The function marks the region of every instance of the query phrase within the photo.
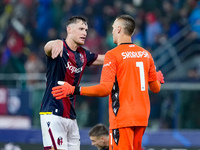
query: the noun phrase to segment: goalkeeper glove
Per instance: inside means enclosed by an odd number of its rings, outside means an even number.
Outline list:
[[[159,70],[160,71],[156,72],[157,76],[157,80],[162,84],[166,83],[164,81],[164,77],[161,71]]]
[[[78,86],[74,87],[76,86],[73,86],[66,82],[60,81],[58,81],[58,83],[60,86],[53,87],[52,89],[52,93],[54,97],[58,100],[59,99],[65,98],[70,95],[80,95],[80,87]]]

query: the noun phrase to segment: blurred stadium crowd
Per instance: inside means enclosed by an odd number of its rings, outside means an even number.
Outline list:
[[[45,73],[45,56],[43,51],[43,47],[46,42],[52,39],[62,38],[60,39],[66,38],[66,32],[65,23],[68,18],[75,15],[80,15],[87,18],[89,25],[89,31],[85,46],[87,48],[93,52],[100,53],[104,53],[115,46],[112,41],[111,29],[113,20],[120,14],[128,14],[134,17],[137,25],[136,31],[132,38],[134,43],[143,47],[150,51],[152,51],[158,47],[162,43],[166,41],[177,33],[183,28],[188,25],[191,25],[191,34],[187,36],[191,39],[195,39],[200,37],[200,2],[197,0],[111,0],[33,0],[1,0],[0,5],[0,73]]]

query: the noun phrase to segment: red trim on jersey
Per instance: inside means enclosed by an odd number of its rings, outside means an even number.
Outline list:
[[[51,130],[50,127],[48,131],[52,142],[54,149],[57,149],[57,147]]]
[[[63,113],[63,117],[70,118],[72,117],[70,117],[71,105],[72,105],[69,98],[68,97],[63,99],[62,98],[63,106],[63,110],[64,108]],[[72,73],[74,74],[72,74],[68,72],[72,70],[68,69],[67,68],[65,75],[65,81],[66,81],[71,85],[75,84],[74,83],[75,76],[75,72]],[[65,48],[69,51],[67,51],[71,58],[72,59],[68,59],[68,63],[69,62],[72,64],[73,64],[74,67],[77,67],[76,63],[75,54],[70,50],[69,49],[66,45],[64,41],[64,44]],[[73,81],[72,78],[68,75],[72,75],[74,77]],[[69,60],[74,60],[74,62],[72,62]],[[75,99],[74,100],[75,102]]]
[[[68,97],[62,99],[63,107],[64,111],[63,109],[63,117],[70,118],[70,114],[71,104],[69,103],[71,103]]]

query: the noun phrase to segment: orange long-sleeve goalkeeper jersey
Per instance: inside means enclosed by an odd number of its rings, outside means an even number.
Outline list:
[[[103,67],[101,77],[101,82],[114,82],[113,88],[111,93],[109,96],[109,115],[110,129],[132,126],[147,126],[150,112],[150,103],[148,91],[148,83],[157,80],[156,71],[153,59],[150,53],[142,48],[134,44],[125,44],[117,45],[117,47],[111,50],[106,53]]]

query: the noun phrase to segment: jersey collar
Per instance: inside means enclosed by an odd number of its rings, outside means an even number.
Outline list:
[[[127,44],[135,44],[133,43],[120,43],[120,45]]]

